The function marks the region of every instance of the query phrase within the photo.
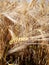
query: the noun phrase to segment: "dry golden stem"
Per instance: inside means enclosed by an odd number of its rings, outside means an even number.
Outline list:
[[[38,39],[42,38],[42,35],[38,35],[39,36],[29,37],[17,37],[13,39],[9,42],[10,45],[16,43],[14,42],[18,43],[16,42],[22,42],[23,40],[23,42],[31,40],[34,41],[35,39],[39,40]],[[49,33],[45,34],[43,34],[44,37],[42,40],[46,40],[47,39],[43,39],[46,38],[48,35],[49,37]]]
[[[3,13],[2,14],[3,16],[10,20],[11,20],[11,22],[15,24],[16,22],[16,20],[15,20],[8,15]]]
[[[15,47],[10,49],[8,52],[8,54],[12,54],[11,53],[22,51],[21,50],[26,48],[26,47],[30,45],[34,45],[38,44],[39,45],[43,45],[41,46],[46,45],[49,49],[49,44],[43,43],[27,43],[23,44],[17,47],[15,45]]]
[[[33,0],[29,3],[28,8],[32,7],[33,8],[36,4],[37,0]]]

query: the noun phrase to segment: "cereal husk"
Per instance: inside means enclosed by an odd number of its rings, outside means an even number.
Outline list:
[[[22,1],[24,0],[20,0],[18,3],[18,0],[11,1],[9,0],[3,0],[5,1],[0,1],[0,10],[1,8],[0,13],[0,61],[1,65],[5,64],[5,65],[9,64],[7,65],[16,65],[14,64],[23,65],[33,65],[31,64],[36,65],[49,65],[49,49],[48,51],[49,47],[49,2],[48,0],[46,4],[46,0],[40,0],[40,2],[37,1],[39,0],[33,0],[30,2],[28,3],[26,0]]]

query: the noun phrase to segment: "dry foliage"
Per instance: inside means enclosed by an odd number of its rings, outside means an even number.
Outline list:
[[[33,64],[38,65],[49,65],[49,49],[48,51],[49,47],[49,1],[47,0],[40,0],[40,2],[37,0],[33,0],[30,2],[29,3],[25,0],[20,0],[18,3],[18,0],[11,1],[9,0],[3,0],[5,1],[0,0],[0,61],[1,65],[5,64],[6,65],[6,64],[11,65],[9,64],[14,65],[16,64],[21,65],[33,65],[31,64],[35,65]],[[14,56],[15,58],[12,57]]]

